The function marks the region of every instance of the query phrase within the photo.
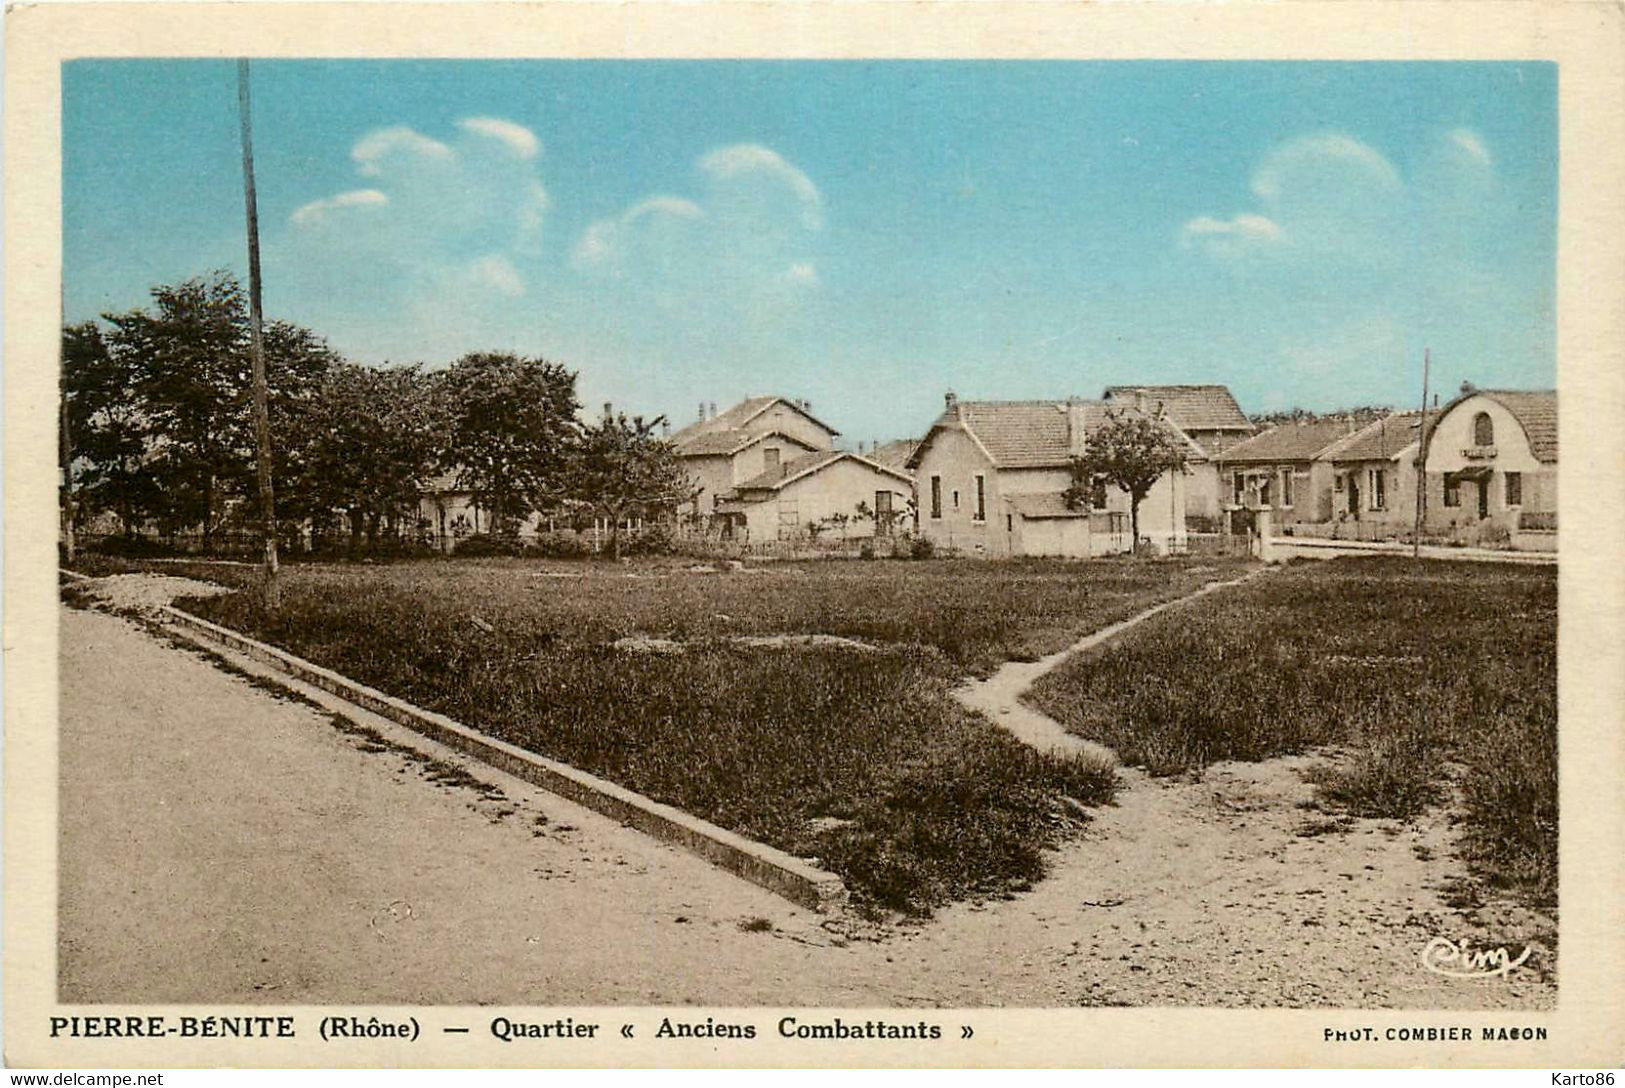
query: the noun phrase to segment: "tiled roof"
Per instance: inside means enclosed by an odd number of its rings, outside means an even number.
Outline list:
[[[1533,457],[1544,463],[1556,463],[1558,459],[1557,391],[1513,391],[1490,390],[1479,392],[1503,404],[1517,419],[1526,432]]]
[[[1045,493],[1019,494],[1006,496],[1005,501],[1009,507],[1024,518],[1037,519],[1070,518],[1085,518],[1089,516],[1088,508],[1080,507],[1076,509],[1068,508],[1061,492],[1047,492]]]
[[[1418,440],[1422,415],[1418,411],[1390,415],[1367,425],[1345,439],[1334,443],[1323,455],[1325,459],[1336,462],[1390,460]]]
[[[1332,444],[1351,435],[1357,426],[1350,420],[1328,420],[1314,422],[1281,424],[1229,448],[1220,455],[1221,462],[1254,463],[1302,462],[1316,459]]]
[[[1532,455],[1541,462],[1555,464],[1558,459],[1557,392],[1552,390],[1490,390],[1472,389],[1460,395],[1429,419],[1429,441],[1438,421],[1458,404],[1472,396],[1484,396],[1499,402],[1514,416],[1525,431]]]
[[[848,451],[817,451],[786,461],[734,486],[735,493],[764,490],[777,490],[799,478],[819,471],[841,460],[851,459],[881,472],[898,477],[904,483],[911,479],[904,471],[888,467]]]
[[[919,443],[918,439],[909,438],[896,440],[879,445],[867,455],[872,460],[889,468],[905,472],[907,463]]]
[[[782,402],[832,434],[840,434],[791,399],[775,396],[760,396],[747,398],[712,417],[689,424],[672,435],[671,440],[682,452],[689,452],[686,447],[702,435],[730,431],[742,431],[761,430],[750,426],[751,422],[775,404]]]
[[[1063,401],[959,401],[942,414],[932,428],[962,425],[978,440],[1000,469],[1066,467],[1073,451],[1068,432],[1068,403]],[[1121,405],[1108,406],[1104,401],[1079,401],[1070,402],[1082,410],[1085,436],[1104,425],[1114,413],[1133,412]],[[1200,455],[1201,451],[1169,420],[1164,424],[1185,443],[1189,453]],[[910,459],[911,466],[921,452],[918,447]]]
[[[684,457],[711,456],[727,456],[738,452],[759,441],[770,438],[779,438],[806,449],[807,443],[776,430],[763,431],[740,429],[729,429],[695,435],[677,447],[678,455]]]
[[[1147,410],[1153,412],[1160,401],[1171,420],[1188,432],[1199,430],[1238,430],[1250,433],[1255,430],[1226,386],[1217,384],[1197,385],[1110,386],[1105,391],[1105,398],[1116,402],[1134,404],[1136,392],[1144,390]]]

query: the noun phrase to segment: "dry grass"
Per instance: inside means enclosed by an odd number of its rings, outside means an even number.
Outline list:
[[[1112,646],[1065,664],[1036,684],[1030,700],[1073,732],[1113,747],[1125,761],[1167,775],[1223,759],[1257,760],[1337,744],[1349,756],[1317,777],[1326,806],[1356,815],[1409,818],[1442,798],[1447,785],[1458,784],[1467,810],[1466,851],[1481,876],[1547,902],[1555,897],[1557,824],[1556,575],[1552,568],[1390,559],[1343,559],[1300,566],[1151,621]]]

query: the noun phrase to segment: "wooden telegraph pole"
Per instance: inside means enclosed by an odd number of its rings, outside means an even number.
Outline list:
[[[238,60],[239,101],[249,264],[250,312],[250,344],[257,479],[263,526],[264,556],[263,600],[267,611],[276,612],[280,606],[277,531],[272,474],[272,456],[263,336],[262,297],[257,208],[252,147],[250,78],[248,59]]]
[[[1424,371],[1422,387],[1421,416],[1419,430],[1419,447],[1417,457],[1417,482],[1413,536],[1413,558],[1419,559],[1426,501],[1425,458],[1428,437],[1427,432],[1430,359],[1430,349],[1424,349]]]

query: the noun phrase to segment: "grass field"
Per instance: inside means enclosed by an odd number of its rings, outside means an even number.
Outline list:
[[[1045,853],[1080,823],[1071,799],[1088,806],[1109,800],[1115,776],[1108,767],[1086,759],[1040,755],[953,701],[948,691],[964,674],[1060,648],[1082,634],[1237,570],[1235,562],[1127,560],[1084,564],[859,561],[764,565],[762,573],[689,573],[685,564],[650,562],[617,565],[499,560],[287,567],[284,572],[284,608],[271,618],[248,592],[187,603],[191,610],[527,748],[586,769],[797,855],[815,857],[845,878],[859,900],[920,913],[952,899],[1017,891],[1043,875]],[[742,647],[724,635],[837,634],[874,643],[878,649]],[[250,587],[253,568],[165,564],[150,568]],[[689,645],[681,654],[627,653],[612,644],[630,634],[678,639]],[[145,566],[98,561],[90,573]]]
[[[1111,746],[1127,762],[1167,775],[1219,760],[1258,760],[1332,744],[1346,749],[1349,757],[1327,768],[1317,783],[1324,804],[1353,814],[1405,818],[1442,799],[1446,786],[1458,785],[1467,811],[1465,851],[1480,875],[1545,902],[1555,898],[1557,825],[1556,569],[1384,558],[1307,563],[1153,620],[1107,648],[1064,664],[1035,684],[1028,701],[1075,733]]]

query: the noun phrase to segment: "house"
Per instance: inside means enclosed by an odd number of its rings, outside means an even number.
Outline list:
[[[702,402],[699,419],[676,432],[669,438],[699,494],[679,513],[708,521],[715,515],[718,501],[742,482],[753,479],[805,454],[832,450],[838,431],[812,415],[809,402],[774,396],[750,397],[719,414],[713,402],[708,411]]]
[[[1185,494],[1187,516],[1216,523],[1227,500],[1227,489],[1221,485],[1217,463],[1218,455],[1257,433],[1258,427],[1248,420],[1226,385],[1188,384],[1184,385],[1110,386],[1104,390],[1104,402],[1114,407],[1131,406],[1143,413],[1163,412],[1202,452],[1188,461]]]
[[[1361,428],[1351,419],[1278,424],[1219,453],[1216,462],[1219,474],[1228,487],[1227,507],[1270,505],[1275,526],[1283,530],[1297,523],[1323,523],[1333,520],[1334,466],[1322,456],[1336,444],[1351,437]]]
[[[1083,557],[1131,550],[1128,495],[1117,488],[1101,488],[1086,508],[1069,508],[1062,496],[1071,484],[1070,459],[1085,450],[1089,433],[1107,422],[1114,411],[1135,412],[1132,406],[1114,410],[1103,401],[960,401],[949,392],[942,412],[906,463],[915,476],[919,534],[941,548],[985,556],[1039,555]],[[1183,472],[1166,472],[1140,504],[1140,532],[1156,546],[1167,550],[1185,545]],[[1163,423],[1185,443],[1190,442],[1171,422]]]
[[[1394,413],[1370,423],[1330,446],[1320,457],[1331,465],[1331,521],[1336,522],[1357,522],[1370,531],[1359,535],[1387,535],[1414,530],[1417,490],[1416,466],[1420,443],[1421,413]]]
[[[825,534],[847,539],[890,535],[903,527],[914,484],[911,475],[850,451],[824,450],[804,454],[770,466],[721,495],[715,506],[715,516],[722,520],[724,536],[749,542],[804,539]]]
[[[1555,529],[1557,513],[1557,396],[1556,391],[1480,390],[1467,386],[1428,423],[1423,462],[1426,474],[1426,522],[1431,530],[1488,522],[1505,530]]]

